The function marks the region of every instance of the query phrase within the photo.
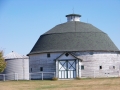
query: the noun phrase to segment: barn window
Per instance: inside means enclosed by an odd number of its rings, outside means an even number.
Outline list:
[[[40,71],[43,71],[43,67],[40,67]]]
[[[66,52],[65,56],[69,56],[68,52],[67,54]]]
[[[31,71],[32,73],[32,69],[31,67]]]
[[[84,70],[84,65],[81,65],[81,70]]]
[[[102,69],[102,66],[99,66],[99,69]]]
[[[50,57],[50,53],[47,53],[47,57],[49,58]]]
[[[113,69],[115,69],[115,66],[113,66]]]

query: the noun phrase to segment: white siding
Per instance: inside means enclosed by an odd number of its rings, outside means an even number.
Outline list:
[[[118,54],[114,52],[110,53],[112,52],[93,52],[95,53],[87,52],[78,52],[74,53],[77,57],[83,60],[82,62],[80,61],[79,60],[79,64],[76,63],[76,71],[77,70],[77,68],[79,68],[76,72],[77,74],[77,76],[88,77],[108,77],[106,76],[114,77],[118,77],[120,70],[119,72],[120,68],[120,54]],[[30,69],[29,68],[31,74],[32,73],[41,72],[40,69],[40,67],[43,67],[43,72],[56,72],[56,76],[58,76],[58,71],[56,70],[58,66],[58,62],[56,61],[55,63],[55,59],[59,57],[59,61],[60,60],[64,60],[75,59],[73,56],[69,55],[70,56],[62,55],[60,58],[59,56],[63,53],[50,53],[50,57],[47,57],[47,53],[42,53],[44,54],[37,54],[28,56],[30,57],[30,63],[29,61],[30,67],[29,65]],[[81,65],[84,65],[84,70],[81,70]],[[34,77],[32,78],[39,78],[36,76]],[[46,78],[51,78],[48,76],[46,76]],[[102,69],[100,69],[100,66],[102,66]],[[112,67],[115,66],[115,69]],[[32,72],[31,72],[31,68],[32,68]],[[78,65],[80,66],[78,67],[77,65]]]
[[[112,53],[104,52],[105,53],[99,52],[95,52],[93,53],[95,54],[91,55],[87,52],[86,51],[86,55],[84,51],[84,53],[81,53],[77,56],[83,60],[82,64],[84,65],[84,70],[81,71],[83,77],[104,77],[108,76],[113,77],[118,77],[120,68],[120,55],[116,53]],[[98,68],[101,66],[102,66],[102,69]],[[115,66],[115,69],[112,67]]]
[[[45,54],[36,54],[28,56],[30,57],[30,63],[29,61],[30,66],[29,67],[29,71],[30,73],[43,72],[56,72],[56,64],[55,59],[61,55],[63,53],[50,53],[50,57],[47,57],[47,53],[43,53]],[[41,77],[38,75],[34,76],[31,76],[32,79],[38,79]],[[44,78],[50,78],[54,76],[46,75],[48,76],[44,76]],[[40,71],[40,67],[43,67],[43,71]],[[32,72],[31,70],[32,67]]]

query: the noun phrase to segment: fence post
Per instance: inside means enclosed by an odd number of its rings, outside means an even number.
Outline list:
[[[16,73],[16,76],[18,82],[18,73]]]
[[[31,73],[29,73],[29,80],[31,80]]]
[[[16,73],[14,73],[14,80],[16,80]]]
[[[118,71],[118,77],[120,77],[120,71]]]
[[[94,79],[95,77],[95,69],[94,71]]]
[[[42,73],[42,81],[43,79],[43,71]]]
[[[55,71],[54,73],[54,77],[57,77],[55,75]]]
[[[3,74],[3,81],[5,81],[5,74]]]

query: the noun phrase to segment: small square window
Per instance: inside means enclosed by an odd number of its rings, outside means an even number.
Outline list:
[[[81,65],[81,70],[84,70],[84,65]]]
[[[102,69],[102,66],[99,66],[99,69]]]
[[[113,66],[113,69],[115,69],[115,66]]]
[[[43,71],[43,67],[40,67],[40,71]]]
[[[47,53],[47,57],[50,57],[50,53]]]

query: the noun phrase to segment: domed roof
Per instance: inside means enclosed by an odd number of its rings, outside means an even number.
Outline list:
[[[17,53],[12,51],[12,52],[8,54],[3,58],[8,59],[19,59],[24,58],[28,58],[28,56],[24,56],[23,54],[23,56]]]
[[[47,32],[40,36],[40,37],[34,46],[29,54],[39,53],[50,52],[56,52],[73,51],[104,51],[119,51],[118,49],[112,41],[108,36],[107,34],[90,24],[82,22],[76,21],[71,21],[69,22],[65,22],[67,23],[60,24],[54,27]]]
[[[66,23],[60,24],[54,27],[45,33],[45,34],[49,34],[60,33],[82,33],[95,32],[102,32],[102,31],[90,24],[82,22],[74,21],[70,21],[72,22],[68,22]]]

